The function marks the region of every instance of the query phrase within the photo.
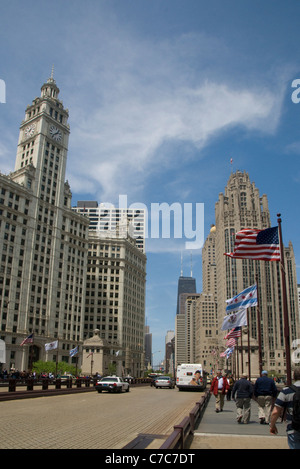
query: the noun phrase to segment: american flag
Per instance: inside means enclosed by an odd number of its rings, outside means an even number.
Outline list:
[[[234,338],[229,338],[231,339],[227,340],[226,345],[226,347],[232,347],[236,345],[236,339]]]
[[[264,230],[250,229],[244,229],[236,233],[235,245],[233,253],[225,253],[225,255],[233,258],[261,260],[268,261],[280,261],[280,248],[278,232],[278,227],[274,227],[272,228],[268,228]]]
[[[33,343],[33,333],[32,333],[23,340],[20,345],[22,346],[28,343]]]
[[[241,327],[239,326],[239,327],[234,328],[224,337],[225,341],[227,339],[233,338],[237,338],[241,336]]]

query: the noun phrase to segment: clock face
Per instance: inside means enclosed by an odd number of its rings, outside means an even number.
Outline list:
[[[35,128],[35,124],[32,124],[28,126],[25,130],[25,136],[26,138],[31,137],[34,133]]]
[[[62,134],[61,132],[56,126],[52,125],[49,130],[50,132],[51,137],[58,142],[60,142],[62,139]]]

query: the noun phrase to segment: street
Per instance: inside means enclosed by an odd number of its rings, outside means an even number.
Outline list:
[[[149,386],[131,387],[129,393],[116,394],[91,392],[58,396],[0,402],[0,412],[2,424],[0,430],[0,449],[121,449],[140,434],[148,434],[153,435],[153,442],[150,448],[159,448],[165,439],[173,430],[173,426],[180,423],[189,413],[203,393],[189,392],[180,392],[176,389],[156,389]]]

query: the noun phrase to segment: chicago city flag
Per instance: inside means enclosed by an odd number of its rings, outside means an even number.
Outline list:
[[[237,295],[230,299],[226,300],[227,305],[226,308],[226,313],[230,313],[234,311],[241,311],[249,307],[256,306],[257,304],[257,285],[254,285],[247,288]]]

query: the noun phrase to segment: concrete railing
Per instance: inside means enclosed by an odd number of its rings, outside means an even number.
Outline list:
[[[9,400],[30,397],[50,396],[60,394],[81,392],[94,390],[97,378],[82,377],[76,378],[62,378],[51,379],[47,378],[31,378],[21,379],[9,378],[4,380],[0,380],[0,400]],[[151,385],[151,379],[143,378],[130,379],[130,386]]]

